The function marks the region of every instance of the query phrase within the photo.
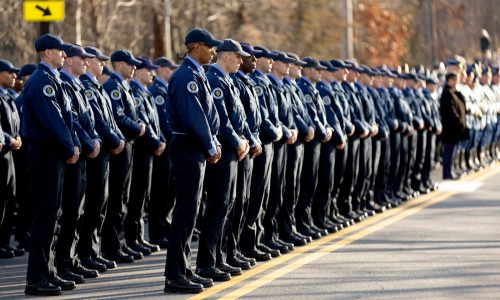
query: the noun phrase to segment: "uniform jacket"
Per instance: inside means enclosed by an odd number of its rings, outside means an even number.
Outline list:
[[[74,146],[80,147],[80,143],[75,131],[73,121],[73,117],[71,109],[71,101],[65,92],[58,74],[53,70],[43,63],[39,63],[37,69],[30,77],[25,84],[23,91],[23,116],[21,124],[22,136],[28,140],[44,142],[49,145],[53,145],[55,151],[59,152],[64,161],[74,155]]]

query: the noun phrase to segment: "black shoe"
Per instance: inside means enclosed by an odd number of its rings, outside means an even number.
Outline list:
[[[81,265],[87,269],[99,271],[97,272],[105,272],[107,271],[107,267],[105,265],[98,262],[90,258],[85,258],[87,259],[81,259]]]
[[[277,257],[281,255],[280,251],[276,249],[272,249],[263,244],[262,244],[258,246],[257,245],[258,250],[262,251],[263,252],[268,253],[273,257]]]
[[[232,266],[226,263],[221,263],[223,264],[219,264],[217,267],[220,271],[228,273],[232,276],[238,276],[242,274],[242,269],[239,267]]]
[[[386,207],[378,204],[379,203],[373,202],[369,202],[366,204],[366,208],[377,213],[381,213],[385,211],[386,209]]]
[[[61,290],[72,290],[76,288],[76,285],[74,281],[66,280],[63,279],[58,276],[56,276],[48,282],[52,283],[50,284],[57,286],[61,288]]]
[[[245,257],[252,258],[253,258],[257,261],[268,261],[272,259],[271,255],[268,253],[263,252],[256,249],[253,250],[245,251],[242,252],[242,253]]]
[[[207,278],[201,277],[200,276],[196,274],[192,274],[189,278],[190,281],[194,283],[201,284],[204,288],[208,288],[213,286],[214,284],[213,280],[211,278]]]
[[[15,255],[14,251],[11,250],[7,248],[0,248],[0,259],[4,259],[13,258]]]
[[[85,278],[96,278],[99,276],[99,272],[97,270],[93,269],[89,269],[83,266],[83,265],[79,265],[73,269],[72,272],[76,274],[78,274],[84,277]]]
[[[236,257],[230,257],[232,258],[227,258],[226,261],[230,266],[239,268],[242,270],[249,270],[251,267],[250,263],[246,261],[241,260]]]
[[[353,212],[351,212],[344,216],[351,219],[355,222],[357,223],[363,220],[364,218],[361,216]]]
[[[325,229],[322,229],[318,227],[314,224],[311,224],[311,228],[312,230],[320,233],[322,237],[325,236],[326,236],[330,233]]]
[[[158,239],[151,239],[148,241],[152,244],[158,245],[161,249],[167,249],[169,244],[169,241],[165,238],[162,238]]]
[[[66,269],[59,272],[58,271],[58,276],[62,279],[69,282],[73,282],[77,284],[83,284],[85,281],[83,276],[79,274],[77,274],[68,269]]]
[[[27,295],[48,296],[54,296],[61,295],[61,288],[50,283],[45,281],[41,282],[35,283],[27,283],[25,289],[25,294]]]
[[[206,268],[197,268],[195,273],[200,276],[206,278],[210,278],[214,281],[228,281],[231,279],[231,275],[227,272],[223,272],[217,268],[213,267],[210,267]]]
[[[136,251],[125,245],[121,247],[123,248],[122,249],[125,254],[130,255],[136,260],[142,259],[144,256],[142,252]]]
[[[280,245],[286,246],[287,247],[289,251],[293,251],[295,248],[294,244],[293,243],[289,243],[284,241],[281,239],[278,238],[274,241]]]
[[[256,264],[256,260],[255,258],[247,257],[244,255],[240,253],[239,253],[235,256],[240,260],[246,262],[247,262],[251,265],[249,266],[255,266]]]
[[[298,237],[298,238],[302,238],[306,240],[307,243],[311,243],[313,240],[313,238],[312,237],[308,235],[304,235],[298,232],[294,231],[293,233],[292,231],[292,235]]]
[[[178,278],[180,279],[171,280],[167,279],[165,285],[164,292],[185,293],[200,293],[204,291],[204,289],[202,285],[198,283],[195,283],[191,281],[186,278]]]
[[[307,244],[307,243],[306,239],[300,238],[296,236],[292,235],[288,235],[290,236],[285,236],[281,237],[281,236],[279,237],[283,239],[282,240],[286,242],[291,243],[296,246],[303,246]]]
[[[108,269],[113,269],[117,267],[117,266],[115,261],[106,259],[101,256],[96,256],[98,257],[93,258],[94,261],[98,263],[102,264]],[[102,271],[98,269],[96,269],[100,272],[104,272],[106,271]]]
[[[336,225],[332,223],[329,223],[325,221],[323,224],[319,224],[318,228],[326,230],[329,234],[334,233],[338,231],[339,231],[339,226]]]
[[[18,246],[15,248],[11,246],[8,246],[7,249],[9,249],[14,252],[15,256],[22,256],[26,253],[25,249],[19,246]]]
[[[318,232],[313,231],[309,229],[306,228],[302,230],[299,230],[299,233],[305,236],[309,236],[310,237],[314,240],[320,239],[322,237],[320,233]]]
[[[140,253],[144,256],[150,255],[152,252],[150,248],[136,242],[134,243],[127,243],[127,247],[131,249],[133,251]],[[127,253],[127,252],[124,248],[124,252]],[[137,259],[135,255],[131,254],[136,258]]]
[[[278,243],[271,240],[272,241],[267,241],[265,244],[267,247],[273,250],[277,250],[281,253],[279,254],[286,254],[290,252],[290,250],[286,246],[278,244]]]
[[[114,253],[104,253],[103,256],[106,259],[111,261],[115,261],[117,263],[133,263],[135,260],[133,256],[131,255],[129,255],[120,250]]]
[[[156,244],[152,243],[149,243],[148,241],[142,240],[144,241],[140,241],[139,244],[145,247],[149,248],[152,253],[161,251],[160,250],[160,246]]]

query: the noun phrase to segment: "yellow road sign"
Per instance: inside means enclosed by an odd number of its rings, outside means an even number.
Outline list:
[[[43,1],[25,0],[23,4],[23,16],[25,21],[30,22],[43,22],[60,21],[64,20],[65,14],[65,8],[64,1],[60,0],[48,1]]]

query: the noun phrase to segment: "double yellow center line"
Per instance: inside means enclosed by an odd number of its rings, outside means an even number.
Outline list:
[[[268,262],[259,265],[239,276],[235,277],[231,280],[217,285],[207,290],[188,299],[192,300],[197,299],[204,299],[215,295],[274,267],[284,264],[283,266],[259,278],[255,279],[235,290],[221,297],[220,299],[236,299],[245,295],[262,286],[271,282],[296,269],[320,258],[349,244],[386,227],[420,211],[430,206],[440,202],[458,193],[457,191],[436,191],[413,200],[381,214],[376,215],[360,223],[354,225],[306,245],[302,247],[297,248],[292,252],[274,259]],[[500,172],[499,166],[493,168],[475,173],[466,177],[463,181],[482,180],[492,176]],[[290,263],[283,264],[303,254],[307,254]],[[340,239],[334,243],[323,246],[325,244],[336,239]]]

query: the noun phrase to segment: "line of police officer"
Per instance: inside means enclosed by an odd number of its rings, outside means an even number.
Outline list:
[[[20,204],[16,235],[21,247],[11,248],[8,216],[0,229],[1,256],[23,255],[23,246],[30,249],[26,294],[56,295],[119,264],[129,263],[168,246],[165,291],[182,292],[201,292],[215,281],[226,281],[252,267],[258,261],[265,261],[390,208],[437,187],[430,177],[435,161],[436,140],[441,131],[437,82],[421,74],[399,73],[394,69],[359,66],[356,62],[339,60],[323,61],[237,42],[230,39],[219,41],[208,31],[196,28],[185,36],[186,54],[180,67],[165,58],[157,58],[153,64],[147,57],[135,57],[127,50],[117,50],[109,58],[97,48],[66,44],[56,35],[43,35],[34,44],[41,61],[28,79],[20,95],[16,98],[3,91],[13,83],[18,70],[8,61],[0,61],[0,73],[9,75],[2,84],[2,136],[2,213],[7,207],[7,217],[13,209],[5,203]],[[475,131],[472,139],[463,145],[469,153],[477,148],[487,149],[492,161],[498,150],[497,111],[490,107],[498,107],[498,82],[493,81],[493,96],[483,108],[489,111],[489,135]],[[191,240],[197,219],[201,231],[195,273],[191,269]],[[148,212],[149,242],[144,239],[144,210]],[[113,72],[106,77],[101,77],[107,60],[112,62]],[[18,201],[14,201],[16,185],[26,187]],[[216,51],[215,64],[209,65]]]

